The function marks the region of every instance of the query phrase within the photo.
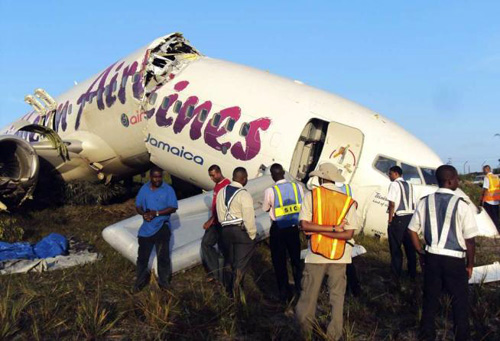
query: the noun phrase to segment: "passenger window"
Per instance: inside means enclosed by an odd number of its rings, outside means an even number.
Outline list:
[[[149,98],[149,103],[150,105],[154,105],[156,101],[157,97],[157,93],[152,93]]]
[[[179,113],[182,105],[182,101],[178,100],[174,105],[174,113]]]
[[[126,77],[123,77],[121,84],[121,87],[124,88],[126,87],[126,83],[127,83],[128,76],[124,76]]]
[[[375,168],[381,172],[385,175],[388,175],[389,169],[397,164],[396,160],[381,156],[379,156],[376,161],[375,164]]]
[[[112,84],[113,93],[114,92],[116,92],[117,88],[117,82],[115,79]]]
[[[193,117],[194,107],[195,106],[191,105],[187,108],[187,111],[186,115],[188,118],[192,118]]]
[[[169,104],[170,98],[168,97],[164,97],[163,101],[162,102],[161,108],[164,110],[167,110]]]
[[[235,119],[231,118],[230,118],[227,123],[226,128],[228,132],[232,131],[236,122]]]
[[[240,131],[240,135],[244,137],[248,136],[249,130],[250,125],[248,123],[244,123],[241,128]]]
[[[219,125],[221,117],[222,116],[218,113],[216,113],[213,117],[211,123],[211,125],[215,127]]]
[[[140,81],[140,73],[135,73],[133,77],[133,83],[136,83]]]
[[[72,113],[72,104],[70,104],[69,107],[68,111],[68,115],[71,115]]]
[[[208,110],[206,109],[202,109],[199,116],[198,117],[198,118],[200,122],[204,122],[206,119],[208,115]]]
[[[436,173],[436,169],[426,168],[421,168],[422,174],[427,185],[439,185],[437,184]]]
[[[418,171],[417,167],[412,166],[404,163],[401,163],[401,167],[403,171],[403,177],[407,182],[418,185],[422,184],[422,180]]]

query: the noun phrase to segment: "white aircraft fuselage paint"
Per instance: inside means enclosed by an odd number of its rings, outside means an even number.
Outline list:
[[[73,152],[72,157],[82,162],[56,165],[65,181],[80,178],[95,179],[97,172],[115,177],[121,177],[143,172],[150,160],[172,174],[205,189],[211,189],[213,185],[207,174],[208,166],[217,163],[228,176],[236,166],[245,166],[251,178],[259,176],[261,166],[267,167],[276,162],[282,164],[288,171],[292,166],[298,141],[305,126],[313,119],[327,122],[329,127],[321,154],[314,162],[319,163],[329,161],[339,166],[354,189],[354,195],[359,204],[358,211],[366,233],[385,236],[387,226],[387,189],[389,182],[387,175],[376,169],[373,164],[379,155],[386,156],[409,165],[434,169],[444,162],[424,143],[387,118],[360,105],[330,93],[256,69],[199,55],[186,58],[182,68],[167,75],[168,81],[147,95],[141,81],[152,44],[109,66],[102,72],[76,86],[57,98],[58,109],[55,115],[55,129],[63,140],[81,143],[81,150]],[[5,128],[1,134],[16,134],[35,144],[41,139],[33,133],[16,132],[14,124]],[[492,224],[483,213],[475,216],[484,234],[496,233]],[[415,185],[418,198],[435,190],[437,186]],[[43,119],[35,112],[30,112],[20,120],[41,123]],[[336,141],[336,131],[342,132],[345,141]]]

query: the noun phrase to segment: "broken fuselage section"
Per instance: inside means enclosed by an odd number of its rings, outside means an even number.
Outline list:
[[[69,91],[54,100],[42,89],[36,89],[34,95],[25,96],[25,102],[32,106],[33,110],[0,132],[0,202],[5,201],[2,207],[19,205],[32,195],[37,182],[40,166],[48,169],[41,173],[59,177],[65,181],[80,179],[100,181],[109,181],[142,172],[149,167],[149,155],[144,141],[147,135],[144,130],[148,116],[155,111],[154,104],[159,90],[183,70],[188,63],[201,55],[180,34],[176,33],[155,40],[147,48],[142,49],[123,60],[115,63],[99,74],[89,80],[77,85]],[[38,161],[39,156],[43,162]]]

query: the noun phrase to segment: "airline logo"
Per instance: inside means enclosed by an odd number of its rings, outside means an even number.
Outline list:
[[[135,115],[134,115],[129,118],[130,117],[126,114],[124,112],[121,116],[120,120],[123,126],[125,127],[129,127],[130,125],[134,125],[143,121],[143,120],[147,120],[147,119],[146,113],[142,113]]]
[[[155,107],[137,116],[120,115],[120,122],[125,128],[138,123],[146,119],[152,119],[159,127],[171,130],[175,134],[181,133],[185,128],[189,130],[189,136],[192,141],[198,140],[223,154],[229,153],[237,160],[246,161],[251,160],[259,154],[262,146],[261,133],[268,130],[272,122],[269,117],[257,117],[251,121],[241,122],[241,108],[237,105],[214,111],[212,100],[199,98],[196,94],[188,94],[178,113],[174,111],[174,103],[178,102],[180,93],[188,87],[189,81],[184,80],[175,83],[173,93],[162,96]],[[90,105],[95,105],[100,112],[120,103],[123,105],[132,100],[136,101],[144,98],[145,89],[142,80],[149,53],[146,53],[142,62],[135,61],[127,65],[123,61],[112,64],[94,79],[86,91],[79,96],[75,103],[65,102],[58,106],[55,117],[55,131],[65,133],[71,121],[75,131],[79,130],[85,108]],[[238,142],[229,142],[226,135],[230,133],[226,127],[229,120],[233,121],[232,126],[240,132]],[[127,98],[127,89],[131,87],[131,98]],[[38,114],[34,120],[36,124],[41,119]],[[35,134],[29,132],[31,140]],[[153,90],[158,93],[160,88]],[[217,114],[219,119],[214,120]]]

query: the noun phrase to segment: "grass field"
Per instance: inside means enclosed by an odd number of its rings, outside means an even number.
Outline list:
[[[196,340],[300,340],[293,318],[293,305],[285,306],[275,300],[277,292],[267,241],[260,243],[245,283],[245,301],[236,303],[228,298],[220,286],[206,281],[203,269],[199,266],[174,276],[172,293],[163,293],[154,283],[140,293],[133,295],[129,293],[134,280],[134,265],[114,251],[101,237],[102,228],[134,214],[134,202],[130,199],[122,203],[107,205],[70,205],[21,210],[10,217],[0,217],[4,223],[12,219],[12,226],[23,228],[12,235],[22,235],[23,240],[34,241],[51,232],[56,232],[91,243],[103,256],[100,261],[83,266],[41,274],[20,274],[0,277],[0,339],[121,339],[126,340],[147,339]],[[389,255],[387,242],[359,235],[355,240],[367,248],[368,253],[355,259],[364,294],[360,297],[347,296],[345,311],[345,340],[416,340],[418,322],[421,312],[421,277],[415,283],[405,280],[399,289],[389,281]],[[470,296],[472,336],[474,340],[500,340],[500,284],[493,283],[470,287]],[[500,240],[478,239],[476,264],[481,265],[500,260]],[[438,327],[440,340],[451,339],[450,301],[444,297]],[[318,307],[318,328],[315,338],[321,340],[329,318],[328,296],[324,289]]]

